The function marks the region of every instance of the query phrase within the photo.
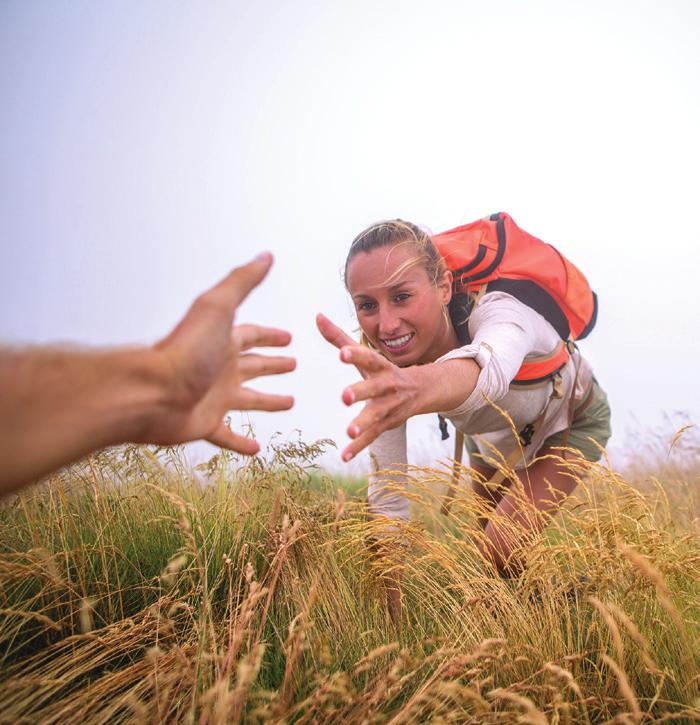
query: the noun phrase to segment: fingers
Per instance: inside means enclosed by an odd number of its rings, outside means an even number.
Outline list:
[[[395,392],[395,386],[390,383],[382,376],[376,376],[346,387],[342,394],[342,400],[348,406],[361,401],[375,398]]]
[[[228,428],[223,420],[219,426],[207,439],[212,444],[247,455],[254,455],[259,452],[260,448],[259,444],[253,439],[235,433]]]
[[[243,387],[238,387],[235,392],[230,402],[230,408],[238,410],[254,410],[272,412],[287,410],[293,407],[294,401],[294,396],[265,393]]]
[[[232,336],[230,330],[237,308],[251,290],[264,279],[272,263],[272,255],[266,251],[247,264],[235,269],[216,285],[198,296],[185,316],[170,334],[155,346],[165,348],[177,342],[179,347],[211,350],[218,351],[221,343]],[[273,339],[283,339],[280,335],[272,335]],[[276,341],[268,344],[277,345]]]
[[[249,353],[241,356],[238,363],[238,372],[241,382],[245,382],[254,378],[264,376],[282,374],[293,371],[296,367],[296,362],[295,358],[283,356],[267,356]]]
[[[342,361],[346,363],[353,364],[361,370],[368,373],[374,373],[389,369],[393,364],[377,352],[361,345],[353,344],[342,347],[340,355]]]
[[[372,401],[364,406],[362,410],[353,420],[349,425],[347,429],[348,436],[355,439],[371,429],[380,428],[384,430],[397,426],[400,421],[395,421],[393,415],[396,411],[399,402],[396,396],[388,396],[376,401]]]
[[[375,351],[359,345],[343,346],[340,356],[344,362],[353,364],[365,375],[375,375],[344,389],[342,399],[348,406],[363,399],[370,401],[348,427],[348,435],[354,439],[350,445],[346,447],[342,454],[342,460],[346,462],[350,460],[371,443],[384,431],[398,424],[391,416],[400,400],[397,399],[395,387],[383,372],[390,371],[394,367],[392,363]]]
[[[316,318],[317,326],[323,337],[331,344],[338,348],[348,345],[357,345],[356,341],[321,313],[319,313]]]
[[[283,347],[288,345],[291,340],[291,335],[288,331],[275,328],[270,328],[252,324],[243,324],[234,326],[232,335],[240,350],[244,351],[254,347]]]
[[[375,429],[373,428],[366,431],[352,441],[343,451],[341,457],[344,462],[347,462],[351,460],[360,452],[374,441],[383,431],[380,429]]]
[[[407,419],[401,415],[401,395],[386,395],[375,399],[366,404],[361,411],[348,426],[347,435],[354,440],[345,449],[342,454],[342,461],[348,461],[372,442],[384,431],[394,428]]]
[[[209,302],[221,304],[231,314],[231,320],[236,309],[247,296],[266,276],[272,264],[273,258],[269,252],[263,252],[247,264],[234,269],[225,278],[203,295]]]

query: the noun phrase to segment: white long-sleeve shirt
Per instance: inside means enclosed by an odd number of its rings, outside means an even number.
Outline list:
[[[577,355],[579,370],[577,377],[573,358],[561,371],[562,397],[552,399],[552,383],[528,388],[510,385],[527,355],[547,355],[559,344],[560,336],[542,315],[507,293],[494,291],[486,293],[472,311],[467,325],[473,343],[455,349],[438,359],[435,364],[451,359],[473,358],[481,369],[475,388],[468,398],[455,408],[441,413],[466,435],[479,436],[475,439],[481,453],[487,458],[493,458],[493,445],[506,459],[518,445],[510,424],[489,401],[497,405],[509,414],[517,431],[534,422],[546,408],[545,418],[515,468],[522,468],[531,461],[547,437],[567,428],[571,390],[576,380],[575,398],[581,399],[591,383],[592,372],[588,363]],[[400,473],[407,465],[406,423],[397,428],[384,432],[369,446],[375,472],[370,477],[368,492],[369,508],[372,513],[394,519],[408,519],[408,501],[403,494],[404,477]]]

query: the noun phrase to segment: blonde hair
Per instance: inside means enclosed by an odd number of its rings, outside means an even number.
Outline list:
[[[415,251],[415,256],[403,263],[385,283],[388,284],[414,266],[422,266],[435,286],[447,270],[444,260],[433,243],[429,234],[415,224],[399,219],[377,222],[365,229],[353,240],[346,259],[344,280],[347,289],[347,272],[350,261],[361,252],[368,252],[381,247],[407,244]]]

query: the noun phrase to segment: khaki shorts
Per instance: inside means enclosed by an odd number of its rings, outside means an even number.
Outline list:
[[[601,448],[605,447],[611,435],[611,412],[606,394],[594,378],[592,398],[579,418],[575,415],[566,446],[579,451],[586,460],[594,462],[599,460],[601,456]],[[476,463],[484,465],[476,443],[472,437],[465,435],[465,447],[471,459]],[[564,431],[549,436],[543,443],[543,447],[563,446]]]

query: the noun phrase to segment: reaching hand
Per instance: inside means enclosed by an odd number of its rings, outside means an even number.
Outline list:
[[[316,318],[317,326],[323,337],[330,343],[339,349],[348,345],[355,345],[358,343],[354,339],[321,313],[319,313]]]
[[[343,402],[348,406],[364,400],[368,401],[361,412],[349,425],[347,431],[353,442],[342,452],[342,459],[347,462],[385,431],[397,427],[417,412],[416,404],[419,388],[416,379],[415,368],[400,368],[375,351],[355,343],[351,337],[320,313],[317,317],[317,326],[325,339],[339,349],[342,362],[354,365],[365,379],[348,387],[342,393]]]
[[[245,382],[264,375],[274,375],[292,371],[296,363],[292,357],[265,356],[249,351],[256,346],[286,347],[292,338],[285,330],[249,325],[232,326],[236,309],[251,290],[263,280],[273,261],[268,252],[232,272],[217,285],[200,296],[170,335],[152,347],[78,350],[39,345],[26,350],[0,348],[0,476],[0,496],[102,447],[128,442],[168,445],[200,439],[246,454],[255,454],[260,448],[255,441],[232,432],[223,421],[228,410],[284,410],[292,407],[293,397],[258,392],[244,387]]]
[[[217,445],[246,454],[254,454],[260,449],[256,441],[232,432],[222,419],[230,409],[277,411],[292,408],[293,397],[259,392],[243,386],[245,382],[264,375],[274,375],[292,371],[297,366],[293,357],[266,356],[246,351],[259,346],[283,347],[289,344],[292,335],[283,330],[252,325],[232,326],[236,309],[254,287],[264,279],[272,263],[272,255],[262,254],[250,263],[234,270],[218,284],[198,297],[188,312],[171,334],[155,346],[172,380],[172,391],[164,408],[156,412],[141,437],[142,441],[171,444],[197,439],[205,439]]]

